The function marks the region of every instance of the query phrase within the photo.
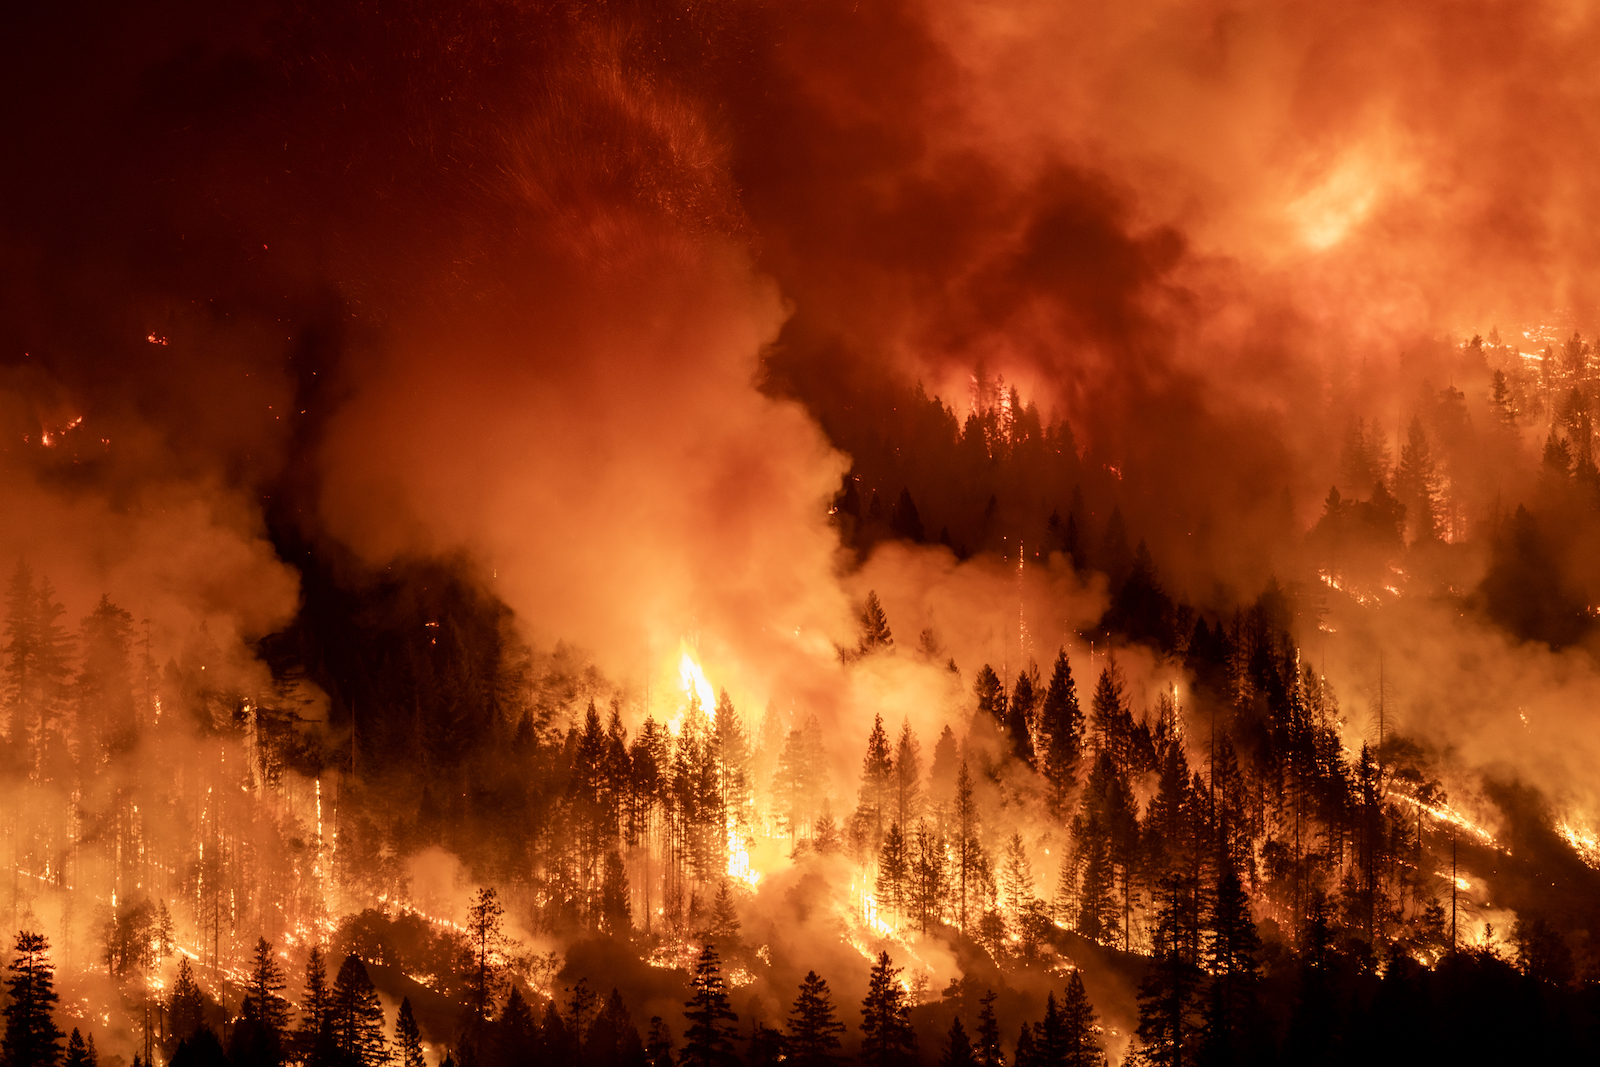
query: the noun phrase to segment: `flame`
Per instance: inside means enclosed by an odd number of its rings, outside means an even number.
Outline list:
[[[1600,836],[1591,830],[1576,826],[1571,823],[1563,821],[1557,825],[1556,829],[1586,864],[1592,868],[1600,869]]]
[[[680,681],[686,697],[697,696],[702,709],[714,725],[715,719],[716,695],[702,669],[686,648],[682,653],[679,668]]]

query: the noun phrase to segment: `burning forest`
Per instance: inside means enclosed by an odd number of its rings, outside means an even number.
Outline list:
[[[1563,1061],[1600,1050],[1600,315],[1597,14],[1569,3],[1060,5],[1035,1],[247,3],[45,6],[8,15],[0,245],[0,956],[4,1066],[473,1067],[1045,1067]]]

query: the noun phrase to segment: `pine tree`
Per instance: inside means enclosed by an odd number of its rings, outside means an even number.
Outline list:
[[[981,882],[988,869],[988,862],[978,838],[978,814],[971,777],[966,762],[963,758],[958,772],[955,803],[956,829],[954,882],[957,893],[957,914],[963,934],[968,931],[969,906],[977,899]]]
[[[974,693],[977,704],[973,723],[974,731],[985,731],[995,728],[1004,729],[1007,707],[1002,682],[989,664],[983,664],[974,681]]]
[[[978,1061],[959,1015],[953,1018],[944,1049],[939,1062],[939,1067],[978,1067]]]
[[[1113,660],[1100,674],[1093,696],[1091,720],[1096,752],[1109,754],[1117,769],[1126,770],[1129,766],[1131,751],[1132,718],[1125,699],[1121,674]]]
[[[1044,742],[1042,770],[1051,784],[1050,804],[1053,812],[1059,819],[1065,814],[1068,797],[1077,784],[1077,775],[1083,752],[1084,722],[1068,658],[1063,647],[1059,650],[1041,709],[1040,718],[1040,732]]]
[[[1249,1039],[1258,1029],[1256,998],[1260,941],[1237,871],[1231,862],[1223,862],[1211,904],[1206,963],[1211,976],[1204,1018],[1200,1059],[1203,1064],[1226,1065],[1241,1061],[1249,1050]]]
[[[861,1060],[865,1067],[899,1067],[910,1062],[914,1054],[915,1041],[909,1020],[909,1008],[905,990],[898,980],[900,969],[892,967],[888,952],[881,952],[870,974],[868,992],[862,1003],[862,1033]]]
[[[327,1046],[331,1034],[330,1027],[332,1005],[331,992],[328,987],[324,958],[320,947],[313,946],[307,958],[303,993],[300,1005],[300,1019],[293,1042],[298,1057],[305,1062],[316,1058],[319,1049]]]
[[[635,1026],[618,990],[614,987],[590,1028],[581,1052],[581,1060],[590,1067],[642,1067],[646,1051]]]
[[[866,753],[863,759],[860,791],[856,819],[858,825],[867,827],[871,834],[869,846],[875,852],[882,840],[886,809],[892,801],[894,792],[893,759],[881,716],[876,714],[873,727],[869,733]]]
[[[469,909],[467,928],[469,955],[466,979],[468,1003],[480,1018],[488,1018],[499,977],[494,957],[505,941],[501,925],[504,912],[493,887],[481,887]]]
[[[285,978],[272,952],[272,945],[263,938],[258,938],[253,965],[241,1008],[241,1014],[256,1021],[266,1032],[271,1034],[274,1042],[280,1044],[287,1029],[290,1016],[290,1006],[281,993],[286,986]]]
[[[333,1047],[348,1061],[360,1067],[376,1067],[388,1059],[384,1034],[384,1016],[381,1004],[365,967],[359,957],[352,953],[346,957],[335,979],[331,1000],[331,1030]]]
[[[86,1042],[76,1026],[72,1031],[69,1038],[65,1061],[65,1067],[96,1067],[97,1061],[92,1034]]]
[[[1002,906],[1018,916],[1035,898],[1035,888],[1031,865],[1020,832],[1014,832],[1005,849],[1000,868],[1000,885]]]
[[[245,988],[239,1021],[233,1029],[229,1044],[229,1056],[238,1067],[249,1065],[274,1067],[283,1061],[289,1019],[289,1004],[280,994],[285,987],[284,978],[272,954],[272,945],[259,937],[250,978]]]
[[[948,888],[946,851],[944,842],[927,820],[921,820],[912,839],[910,861],[911,876],[910,901],[920,930],[926,933],[930,926],[935,926],[943,919]]]
[[[875,885],[875,893],[878,910],[903,918],[908,895],[907,891],[910,874],[909,851],[899,823],[894,822],[886,834],[878,855],[878,873]]]
[[[601,931],[611,937],[626,938],[632,934],[632,922],[628,881],[622,859],[617,850],[613,849],[606,854],[601,896]]]
[[[1062,1067],[1065,1063],[1066,1038],[1064,1020],[1053,992],[1048,992],[1045,1013],[1041,1022],[1035,1026],[1033,1031],[1034,1061],[1037,1067]]]
[[[169,1040],[174,1044],[188,1039],[205,1027],[205,999],[195,980],[187,957],[180,957],[178,970],[168,1004],[168,1026]]]
[[[752,756],[749,738],[725,688],[719,694],[713,735],[719,780],[722,810],[731,817],[734,832],[741,830],[747,825],[748,810],[752,800]]]
[[[901,827],[909,827],[921,813],[921,772],[920,747],[907,719],[903,720],[898,737],[893,764],[893,786],[895,797],[895,818]]]
[[[1153,935],[1154,958],[1139,990],[1140,1015],[1137,1030],[1141,1055],[1156,1067],[1179,1067],[1192,1056],[1195,1039],[1194,1007],[1200,981],[1199,968],[1189,954],[1185,927],[1182,918],[1187,896],[1194,892],[1182,875],[1170,874],[1163,878],[1159,888],[1160,906]]]
[[[1032,1029],[1025,1021],[1021,1026],[1018,1037],[1014,1045],[1012,1067],[1043,1067],[1039,1057]]]
[[[714,905],[710,934],[715,940],[726,945],[738,945],[741,925],[728,879],[723,879],[719,884]]]
[[[869,591],[866,602],[860,617],[861,633],[859,652],[864,655],[881,649],[886,650],[893,647],[893,639],[891,630],[879,599],[875,591]]]
[[[395,1045],[400,1063],[398,1067],[425,1067],[420,1030],[414,1016],[408,996],[402,1002],[397,1016],[395,1038]]]
[[[1420,542],[1436,540],[1439,535],[1438,504],[1438,479],[1426,435],[1419,417],[1413,417],[1407,431],[1407,443],[1402,447],[1400,463],[1396,475],[1396,497],[1406,508],[1411,520],[1412,540]]]
[[[1099,1067],[1106,1059],[1095,1032],[1096,1016],[1090,1003],[1079,972],[1073,970],[1062,1004],[1062,1067]]]
[[[17,934],[5,984],[9,995],[2,1013],[6,1023],[4,1039],[0,1041],[0,1052],[7,1067],[54,1067],[60,1056],[59,1043],[63,1035],[54,1022],[52,1012],[59,999],[53,985],[53,970],[48,953],[48,941],[40,934],[24,931]]]
[[[787,1024],[789,1033],[786,1043],[788,1058],[799,1067],[829,1067],[839,1061],[840,1036],[846,1029],[837,1019],[827,983],[810,970],[802,981]]]
[[[731,1043],[738,1017],[730,1008],[721,974],[719,957],[713,944],[707,942],[699,956],[691,982],[692,994],[683,1012],[690,1024],[685,1035],[685,1045],[678,1061],[685,1067],[730,1067],[738,1062]]]
[[[997,995],[990,989],[980,1000],[981,1007],[977,1035],[978,1039],[974,1050],[979,1064],[983,1067],[1003,1067],[1004,1062],[997,1019],[993,1007]]]
[[[672,1051],[673,1041],[670,1030],[661,1017],[657,1016],[651,1018],[646,1041],[646,1061],[650,1067],[675,1067],[675,1059]]]
[[[747,1044],[747,1053],[744,1061],[745,1067],[777,1067],[791,1057],[787,1051],[787,1044],[781,1032],[757,1020],[752,1023],[752,1031]]]
[[[1013,686],[1009,710],[1006,716],[1006,731],[1012,747],[1012,755],[1021,762],[1030,766],[1034,765],[1035,759],[1032,732],[1036,698],[1033,683],[1027,671],[1022,671]]]

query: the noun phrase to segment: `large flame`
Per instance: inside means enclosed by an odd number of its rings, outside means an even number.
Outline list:
[[[682,652],[679,668],[680,679],[686,698],[697,697],[702,710],[714,724],[716,702],[715,693],[704,672],[687,649]]]

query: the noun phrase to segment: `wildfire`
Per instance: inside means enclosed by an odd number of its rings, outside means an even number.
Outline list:
[[[686,649],[682,652],[679,668],[680,679],[686,698],[692,699],[696,696],[701,707],[711,721],[715,722],[716,697],[713,689],[700,666]]]
[[[1564,821],[1557,825],[1557,831],[1568,843],[1585,863],[1592,868],[1600,869],[1600,836],[1591,830],[1580,828]]]
[[[1492,834],[1482,827],[1472,822],[1462,814],[1446,804],[1429,805],[1412,796],[1391,790],[1387,795],[1392,799],[1399,800],[1422,810],[1436,819],[1450,824],[1469,833],[1494,848],[1500,849]]]
[[[739,831],[736,817],[731,811],[727,816],[727,836],[728,852],[727,873],[730,877],[744,882],[752,887],[757,886],[762,875],[751,866],[748,839]]]

